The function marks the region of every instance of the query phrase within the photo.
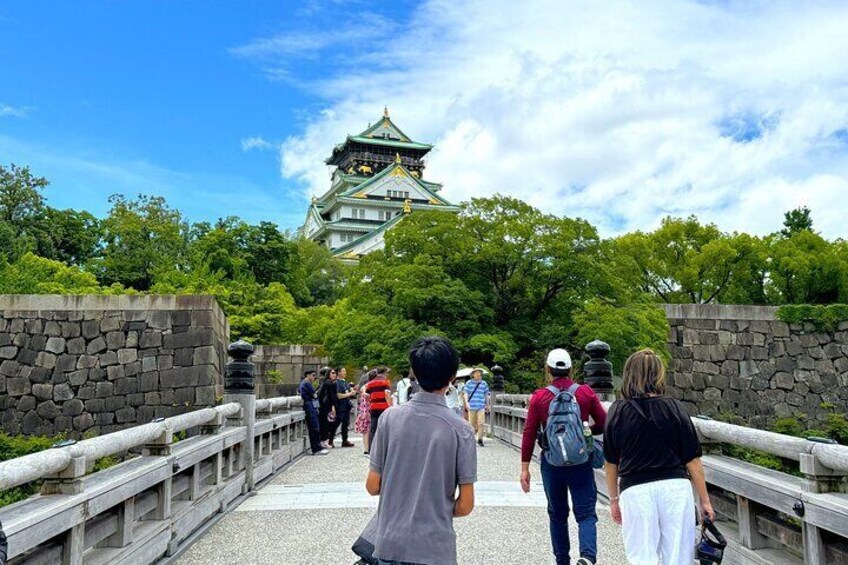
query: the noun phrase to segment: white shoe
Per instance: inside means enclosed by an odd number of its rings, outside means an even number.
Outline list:
[[[321,451],[313,453],[312,455],[325,455],[329,454],[329,450],[325,449],[322,449]]]
[[[581,557],[575,563],[575,565],[593,565],[592,563],[589,559]]]

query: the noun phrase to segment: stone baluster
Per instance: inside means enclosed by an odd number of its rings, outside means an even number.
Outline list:
[[[244,426],[246,430],[246,437],[240,448],[240,461],[245,471],[245,484],[242,490],[244,494],[253,491],[255,486],[254,477],[254,434],[256,414],[256,402],[254,386],[254,366],[249,360],[254,349],[252,345],[240,339],[228,347],[228,353],[232,359],[226,366],[224,403],[234,402],[242,406],[238,414],[228,420],[230,425]]]

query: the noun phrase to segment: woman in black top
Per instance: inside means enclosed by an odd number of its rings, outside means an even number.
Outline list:
[[[681,404],[675,399],[665,396],[665,370],[661,359],[652,350],[642,350],[629,357],[623,370],[622,399],[614,402],[609,411],[604,436],[604,449],[606,461],[606,476],[613,520],[623,526],[626,553],[629,562],[636,565],[657,564],[659,560],[669,565],[693,563],[696,528],[695,508],[692,487],[697,491],[704,515],[713,520],[714,514],[706,488],[700,446],[693,424]]]

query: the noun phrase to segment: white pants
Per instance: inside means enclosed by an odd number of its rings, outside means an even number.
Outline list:
[[[671,479],[643,484],[628,488],[620,494],[620,501],[625,548],[628,562],[632,565],[657,565],[661,558],[662,565],[692,565],[694,558],[694,547],[697,530],[694,499],[690,481],[685,479]]]

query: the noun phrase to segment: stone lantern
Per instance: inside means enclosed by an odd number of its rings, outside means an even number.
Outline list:
[[[606,359],[610,352],[610,346],[604,342],[599,340],[595,340],[586,345],[585,351],[590,358],[583,366],[583,370],[585,381],[596,393],[604,395],[612,394],[613,390],[613,370],[612,363]]]
[[[503,373],[503,368],[497,364],[490,368],[493,376],[492,381],[492,390],[497,393],[503,392],[505,389],[505,379]]]
[[[226,366],[224,381],[226,393],[240,394],[254,392],[254,365],[248,360],[254,351],[254,347],[249,343],[243,340],[230,344],[227,351],[232,360]]]

